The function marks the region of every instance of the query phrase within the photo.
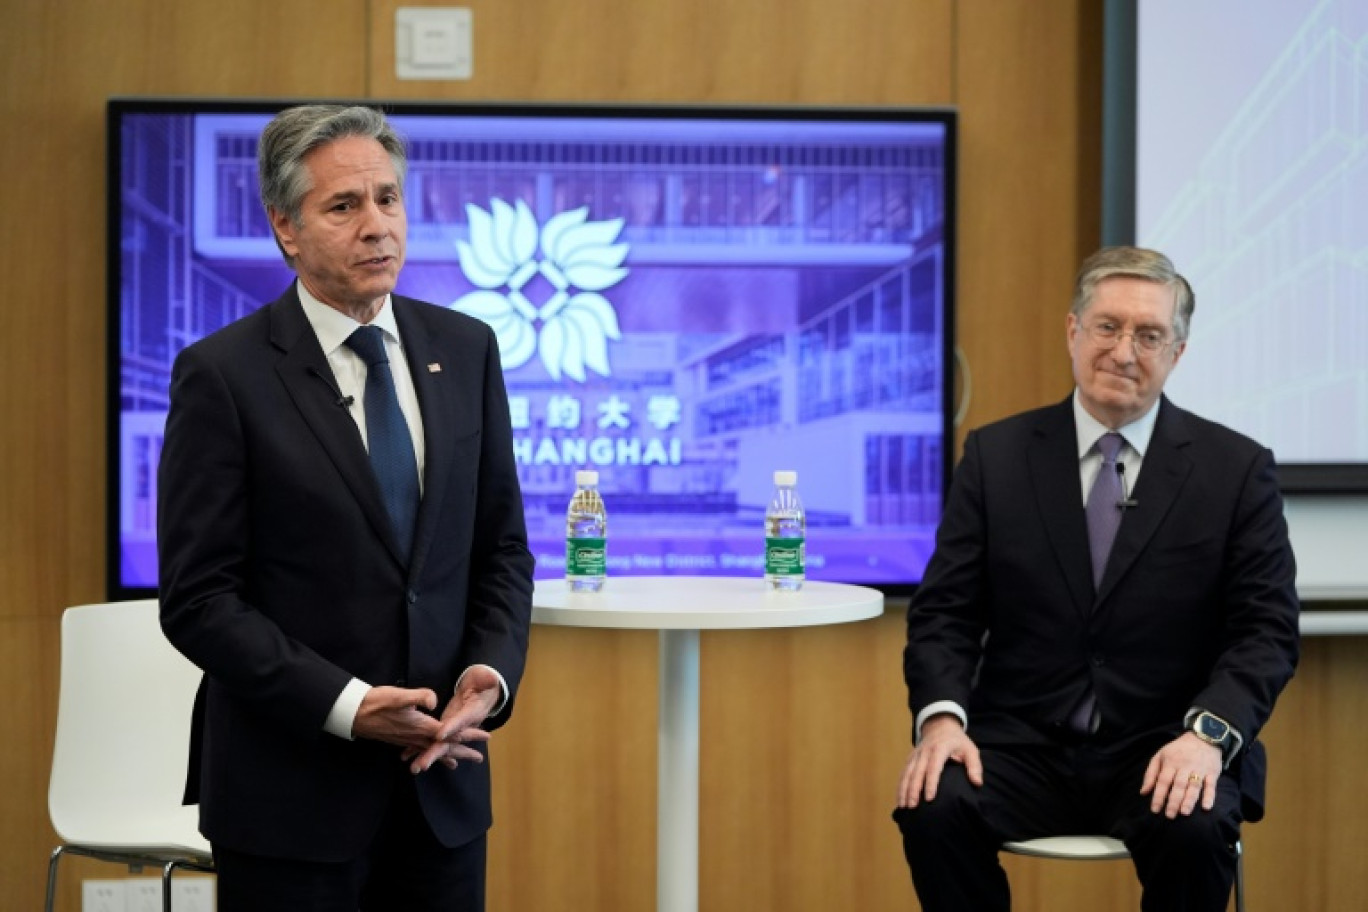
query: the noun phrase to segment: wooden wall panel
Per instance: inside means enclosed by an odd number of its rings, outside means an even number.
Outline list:
[[[0,145],[0,172],[8,176],[6,203],[0,210],[0,272],[13,278],[7,291],[7,329],[0,347],[0,412],[7,430],[0,457],[0,618],[0,689],[8,695],[3,721],[10,741],[0,773],[0,907],[19,909],[41,908],[48,851],[56,844],[45,809],[56,700],[58,619],[64,606],[101,600],[104,594],[105,391],[105,100],[112,95],[359,95],[365,90],[365,0],[318,0],[162,3],[157,1],[19,0],[6,4],[5,26],[0,31],[0,89],[7,141]],[[79,909],[79,876],[112,876],[118,867],[78,862],[62,878],[62,910]]]
[[[941,105],[951,103],[951,0],[867,0],[841,8],[819,0],[650,0],[581,0],[572,4],[553,0],[470,0],[462,5],[472,10],[474,43],[473,78],[466,81],[399,81],[394,74],[394,10],[401,6],[442,6],[445,0],[375,0],[371,5],[371,92],[376,98],[509,99],[532,101]]]
[[[1361,724],[1368,716],[1368,638],[1304,639],[1301,664],[1263,735],[1269,751],[1268,815],[1264,821],[1244,828],[1249,895],[1274,908],[1343,910],[1368,908],[1368,871],[1361,862],[1368,852],[1368,784],[1362,774],[1361,758],[1368,756],[1368,729]]]
[[[0,208],[0,268],[13,277],[0,356],[0,408],[8,433],[0,464],[0,687],[11,698],[0,721],[14,746],[0,761],[0,906],[37,908],[51,835],[44,806],[56,697],[57,618],[63,606],[101,598],[104,578],[104,99],[116,94],[732,103],[957,105],[961,113],[958,334],[974,379],[968,426],[1065,395],[1070,384],[1061,331],[1073,272],[1098,235],[1100,11],[1086,0],[869,0],[837,6],[815,0],[467,0],[475,18],[475,76],[467,82],[401,82],[394,77],[394,0],[295,0],[279,2],[11,0],[0,39],[0,96],[9,142],[0,145],[0,172],[11,178],[9,204]],[[703,637],[701,905],[710,911],[916,908],[889,811],[909,736],[899,665],[902,605],[873,622],[812,630],[710,633]],[[495,736],[495,815],[490,864],[491,912],[586,909],[614,912],[650,908],[654,891],[656,638],[651,633],[536,629],[527,684],[512,725]],[[1273,760],[1270,820],[1247,829],[1252,892],[1275,907],[1354,908],[1368,906],[1368,887],[1356,864],[1368,844],[1364,816],[1342,811],[1363,804],[1365,788],[1347,758],[1362,757],[1368,641],[1309,643],[1305,665],[1268,733]],[[1020,909],[1134,907],[1138,890],[1126,864],[1079,865],[1008,859]],[[75,910],[79,877],[110,875],[109,866],[77,862],[64,879],[62,909]]]
[[[491,911],[548,909],[629,910],[652,907],[655,887],[653,849],[655,841],[656,635],[650,631],[608,631],[536,626],[533,631],[527,672],[510,725],[495,733],[492,745],[495,825],[490,835],[488,877]]]
[[[0,731],[4,732],[5,745],[0,751],[0,909],[41,909],[42,887],[45,883],[47,855],[55,845],[46,812],[46,796],[54,734],[57,691],[58,637],[56,626],[39,617],[0,617],[0,686],[5,687],[5,699],[0,702]]]
[[[716,632],[703,639],[703,715],[707,732],[702,743],[701,874],[700,909],[869,910],[907,908],[912,893],[891,813],[898,775],[909,743],[905,691],[901,684],[902,613],[897,608],[870,622],[794,630]]]
[[[986,0],[966,0],[958,5],[956,99],[961,112],[960,248],[957,328],[972,380],[973,393],[964,429],[1063,398],[1072,387],[1065,345],[1065,323],[1077,264],[1098,245],[1099,219],[1100,104],[1080,104],[1091,95],[1079,88],[1100,82],[1100,12],[1095,4],[1004,4]]]

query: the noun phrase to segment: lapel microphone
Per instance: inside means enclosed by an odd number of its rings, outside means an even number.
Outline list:
[[[1122,493],[1122,497],[1117,503],[1117,508],[1124,513],[1126,509],[1138,507],[1139,504],[1137,500],[1131,497],[1127,488],[1124,464],[1117,460],[1116,469]]]
[[[315,368],[310,365],[308,372],[322,381],[335,396],[335,404],[341,408],[349,408],[354,404],[355,396],[343,396],[340,390],[331,379]]]

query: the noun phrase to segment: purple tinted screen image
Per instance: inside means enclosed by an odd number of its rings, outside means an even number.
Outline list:
[[[540,579],[565,573],[565,510],[578,468],[597,469],[608,513],[608,574],[762,575],[763,517],[775,469],[796,470],[807,515],[807,577],[897,587],[918,582],[932,547],[946,475],[952,260],[953,115],[943,111],[861,111],[410,107],[385,105],[409,147],[407,259],[396,292],[474,315],[495,329],[504,368],[529,535]],[[259,104],[111,101],[111,332],[117,332],[111,375],[111,588],[118,595],[156,587],[156,476],[172,361],[182,348],[278,297],[294,278],[274,244],[256,191],[256,139],[273,109]]]

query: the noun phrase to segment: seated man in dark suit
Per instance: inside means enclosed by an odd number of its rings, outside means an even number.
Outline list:
[[[996,854],[1003,841],[1096,832],[1122,839],[1134,858],[1147,910],[1224,910],[1231,890],[1240,823],[1261,817],[1265,754],[1257,737],[1296,666],[1299,644],[1295,567],[1270,451],[1230,430],[1181,410],[1161,393],[1184,352],[1195,298],[1167,258],[1154,251],[1119,246],[1098,251],[1081,268],[1066,329],[1076,388],[1064,402],[1003,420],[968,434],[924,581],[910,604],[904,665],[915,741],[900,781],[896,818],[920,902],[925,910],[1007,910],[1011,894]]]

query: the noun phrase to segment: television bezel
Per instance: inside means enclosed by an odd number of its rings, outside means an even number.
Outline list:
[[[949,106],[827,106],[692,104],[480,102],[338,98],[232,98],[141,96],[121,96],[108,99],[106,111],[106,232],[107,346],[106,387],[106,574],[108,599],[155,598],[156,587],[128,585],[122,579],[120,511],[121,452],[122,300],[121,294],[122,154],[121,125],[125,116],[147,114],[272,114],[290,106],[314,103],[367,105],[393,116],[545,117],[564,116],[599,118],[765,121],[801,120],[844,122],[891,122],[902,120],[940,125],[944,131],[945,154],[943,246],[944,294],[941,304],[942,427],[940,504],[943,511],[955,459],[955,354],[958,110]],[[860,583],[895,599],[912,595],[919,581],[894,580]]]

